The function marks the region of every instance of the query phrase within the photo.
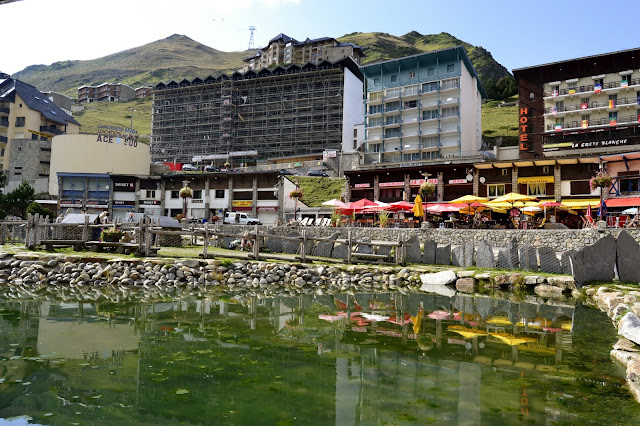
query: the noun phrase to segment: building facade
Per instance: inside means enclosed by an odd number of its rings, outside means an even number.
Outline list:
[[[436,159],[479,155],[481,147],[481,104],[486,94],[463,47],[456,47],[382,62],[361,67],[366,83],[365,112],[365,136],[364,165],[425,161]]]
[[[639,111],[640,105],[640,48],[557,62],[513,70],[519,86],[519,137],[522,158],[556,157],[570,155],[589,155],[634,150],[640,149]]]
[[[95,86],[83,86],[78,89],[78,103],[105,102],[114,102],[127,101],[136,98],[136,93],[134,89],[127,85],[119,83],[105,83]]]
[[[137,99],[142,98],[150,97],[152,93],[153,87],[149,86],[141,86],[136,88],[135,89],[135,96]]]
[[[0,75],[0,166],[5,172],[7,176],[7,187],[9,191],[18,187],[23,181],[27,181],[37,192],[46,192],[49,174],[49,164],[51,153],[51,139],[57,135],[79,133],[80,126],[78,122],[34,87],[18,80],[13,79],[6,75]]]
[[[363,95],[362,76],[355,62],[350,57],[337,62],[323,62],[318,64],[294,65],[227,75],[159,84],[154,87],[151,154],[153,161],[188,163],[199,161],[220,164],[246,165],[279,158],[321,156],[324,151],[334,150],[354,153],[354,126],[362,122],[362,99]]]
[[[299,64],[305,64],[307,63],[318,64],[324,61],[335,62],[348,57],[352,58],[355,62],[359,64],[363,56],[362,48],[352,43],[342,43],[333,38],[325,37],[312,40],[308,38],[304,41],[300,42],[282,33],[270,40],[268,46],[259,50],[253,55],[244,59],[244,65],[242,71],[257,70],[268,67],[280,65]]]

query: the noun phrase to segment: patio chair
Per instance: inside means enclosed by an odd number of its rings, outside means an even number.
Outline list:
[[[322,223],[324,219],[322,218],[316,218],[315,221],[314,225],[317,226],[321,226],[321,222]]]
[[[594,229],[597,227],[595,222],[593,218],[590,216],[583,216],[584,219],[586,223],[586,228],[593,229]]]
[[[547,218],[545,217],[537,227],[539,228],[543,228],[545,223],[546,223]]]
[[[625,215],[621,215],[618,219],[618,221],[616,227],[617,228],[624,228],[627,221],[628,221],[629,217],[630,216]]]

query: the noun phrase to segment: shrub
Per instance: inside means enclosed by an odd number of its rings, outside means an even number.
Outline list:
[[[124,231],[123,231],[118,228],[107,228],[102,230],[100,238],[102,242],[119,242],[120,240],[124,235]]]

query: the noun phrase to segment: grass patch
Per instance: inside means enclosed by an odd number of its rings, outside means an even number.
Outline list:
[[[131,125],[131,108],[135,109],[133,116],[133,128],[137,131],[139,135],[151,135],[152,101],[151,97],[124,102],[98,102],[89,104],[88,108],[78,113],[74,113],[74,117],[81,125],[81,131],[84,133],[97,133],[97,126],[101,124],[117,126],[129,128]]]
[[[297,176],[293,177],[289,176],[287,178],[294,183],[297,180],[299,186],[303,193],[303,198],[299,200],[305,203],[304,204],[310,207],[321,207],[323,202],[335,198],[339,199],[345,189],[346,181],[344,178],[329,178],[309,177]]]
[[[481,112],[482,116],[482,133],[484,137],[493,140],[500,138],[504,139],[501,146],[516,146],[519,133],[518,124],[518,106],[506,107],[498,107],[500,101],[490,101],[483,104]]]

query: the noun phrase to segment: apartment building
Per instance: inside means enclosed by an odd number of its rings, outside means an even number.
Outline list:
[[[324,61],[318,64],[291,65],[214,77],[156,84],[153,95],[152,138],[151,149],[152,161],[179,163],[201,162],[222,164],[228,162],[236,167],[242,165],[254,165],[262,161],[285,158],[321,158],[324,151],[354,152],[354,126],[362,123],[363,97],[362,75],[356,63],[349,57],[336,62]]]
[[[58,106],[66,113],[71,116],[73,112],[71,111],[73,102],[71,98],[65,95],[59,93],[57,92],[50,91],[46,92],[42,92],[47,98]]]
[[[553,157],[571,155],[597,154],[636,150],[640,149],[639,111],[640,107],[640,48],[562,61],[513,70],[519,86],[519,117],[521,158]]]
[[[365,114],[365,145],[363,165],[374,165],[390,163],[429,161],[457,157],[481,155],[481,104],[486,94],[463,47],[455,47],[447,49],[395,59],[361,67],[366,83]]]
[[[80,126],[78,122],[33,86],[12,78],[5,74],[0,74],[0,166],[5,172],[7,176],[7,189],[12,190],[25,181],[29,182],[38,192],[47,192],[49,175],[49,167],[51,152],[51,138],[57,135],[79,133]]]
[[[151,93],[153,89],[153,87],[149,86],[141,86],[136,88],[135,89],[135,96],[137,99],[141,98],[145,98],[151,96]]]
[[[326,61],[334,62],[349,57],[359,64],[363,56],[362,48],[352,43],[342,43],[333,38],[328,37],[324,37],[312,40],[308,38],[304,41],[300,42],[282,33],[270,40],[267,46],[259,50],[252,56],[243,59],[244,64],[242,71],[257,70],[268,67],[279,65],[312,63],[316,64]]]
[[[134,89],[127,85],[119,83],[105,83],[95,86],[83,86],[78,89],[78,103],[105,102],[114,102],[127,101],[136,98],[136,93]]]

